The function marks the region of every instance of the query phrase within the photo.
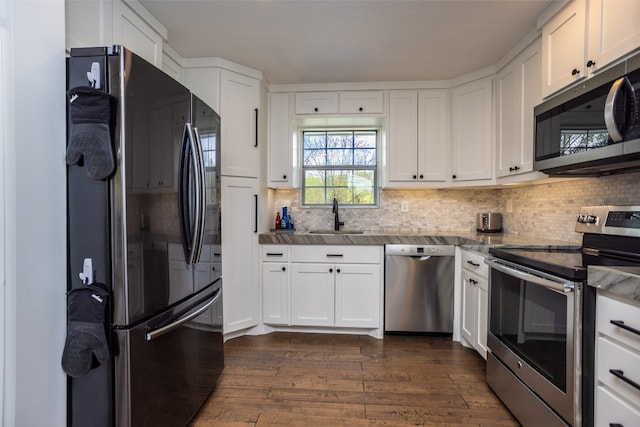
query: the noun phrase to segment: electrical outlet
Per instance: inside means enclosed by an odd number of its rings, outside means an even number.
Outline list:
[[[506,208],[507,213],[512,213],[513,211],[513,203],[512,199],[507,199]]]
[[[401,212],[406,213],[409,211],[408,201],[401,201]]]

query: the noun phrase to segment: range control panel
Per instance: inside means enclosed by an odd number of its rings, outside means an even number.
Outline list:
[[[575,232],[600,234],[617,235],[640,237],[640,206],[636,205],[622,206],[594,206],[582,207],[576,219]]]

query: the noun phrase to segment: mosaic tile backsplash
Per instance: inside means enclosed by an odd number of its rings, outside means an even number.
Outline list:
[[[505,232],[575,243],[580,243],[582,235],[574,232],[574,220],[580,206],[612,204],[640,204],[640,173],[623,175],[598,178],[583,178],[564,181],[523,186],[505,187],[498,189],[435,189],[413,190],[385,189],[380,191],[378,208],[340,208],[340,218],[345,224],[346,229],[387,232],[475,232],[477,212],[500,212],[503,216],[503,227]],[[283,206],[289,206],[293,221],[297,230],[333,229],[333,215],[330,208],[312,208],[300,207],[299,190],[275,190],[272,196],[274,211]],[[401,212],[402,201],[407,203],[408,212]],[[507,213],[507,205],[511,205],[512,211]]]

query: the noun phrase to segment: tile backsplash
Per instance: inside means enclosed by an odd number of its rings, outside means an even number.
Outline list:
[[[345,222],[344,228],[357,230],[395,232],[470,232],[475,230],[477,212],[502,212],[505,232],[577,243],[581,242],[581,234],[574,232],[574,221],[580,206],[611,204],[640,204],[640,173],[597,178],[577,178],[564,181],[523,186],[505,186],[498,189],[384,189],[380,191],[378,208],[348,208],[340,206],[340,219]],[[300,208],[299,190],[274,190],[272,196],[274,211],[288,205],[297,230],[325,229],[333,227],[333,215],[330,207],[320,208]],[[406,203],[409,212],[401,212],[402,201]],[[507,212],[508,203],[512,208],[512,212]]]

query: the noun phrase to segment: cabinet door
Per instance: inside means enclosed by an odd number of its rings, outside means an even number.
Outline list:
[[[384,112],[383,91],[348,91],[339,93],[339,112],[342,114],[380,114]]]
[[[287,263],[273,263],[270,262],[262,264],[262,290],[263,312],[263,322],[269,324],[287,325],[289,322],[289,272]]]
[[[446,90],[423,90],[418,92],[418,149],[417,153],[418,165],[418,181],[446,181],[447,173],[447,154],[449,145],[448,140],[448,98]]]
[[[387,145],[387,180],[391,183],[396,182],[417,181],[417,167],[418,115],[418,92],[413,90],[392,90],[389,94],[389,135]]]
[[[476,298],[477,294],[476,287],[474,283],[475,279],[467,272],[463,271],[462,273],[461,320],[461,336],[465,341],[471,345],[474,345],[476,333]]]
[[[500,177],[533,171],[534,107],[541,102],[540,91],[540,49],[538,40],[519,55],[506,67],[498,73],[496,80],[497,118],[497,168],[496,175]]]
[[[320,114],[335,114],[339,112],[338,101],[338,92],[301,92],[295,94],[295,115]]]
[[[476,329],[474,347],[486,361],[487,355],[487,341],[488,319],[488,287],[486,279],[477,279],[478,283],[476,285]]]
[[[316,264],[294,263],[291,266],[291,324],[302,326],[334,326],[334,288],[335,266],[327,264]]]
[[[345,327],[368,327],[375,328],[379,327],[380,305],[381,274],[379,265],[350,265],[344,264],[335,266],[335,325]]]
[[[594,71],[636,49],[640,46],[640,3],[636,0],[589,0],[589,24],[588,33],[589,37],[587,61],[591,60],[595,65],[588,69]]]
[[[293,123],[291,113],[292,94],[288,93],[270,93],[269,98],[269,167],[268,171],[269,181],[269,186],[273,188],[279,188],[294,187],[294,169],[293,171],[294,160],[293,156],[294,150],[294,142]]]
[[[113,44],[125,46],[132,51],[157,67],[161,69],[162,65],[163,37],[157,32],[135,12],[128,7],[124,1],[113,1]]]
[[[259,282],[258,267],[259,257],[256,208],[258,189],[258,180],[245,178],[222,177],[222,246],[224,250],[222,261],[223,293],[224,333],[228,333],[257,325],[259,314]]]
[[[259,150],[260,142],[258,136],[259,129],[258,122],[260,95],[260,83],[255,79],[228,71],[223,69],[220,74],[220,99],[221,109],[220,113],[222,125],[221,130],[221,164],[222,175],[230,176],[258,178],[259,170]]]
[[[488,77],[453,88],[452,95],[452,109],[453,113],[452,122],[452,178],[454,182],[472,180],[492,179],[492,78]]]
[[[542,85],[542,95],[545,97],[555,92],[585,76],[586,4],[584,0],[574,0],[544,25],[542,33],[542,70],[543,74]]]

